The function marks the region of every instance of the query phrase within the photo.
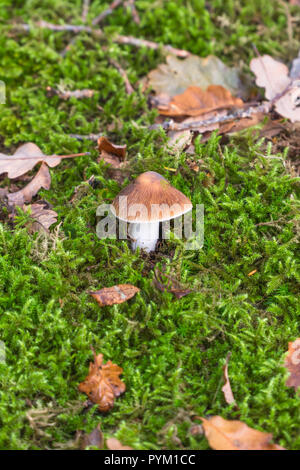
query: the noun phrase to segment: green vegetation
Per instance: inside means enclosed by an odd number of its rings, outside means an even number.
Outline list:
[[[35,449],[58,448],[74,438],[76,430],[90,431],[100,422],[105,435],[118,437],[123,443],[137,449],[180,448],[178,438],[187,449],[208,449],[206,437],[189,435],[190,417],[218,414],[227,419],[241,419],[250,426],[273,434],[274,440],[288,449],[300,449],[300,397],[285,385],[287,373],[282,366],[288,343],[300,336],[299,305],[297,294],[299,271],[297,264],[296,179],[289,175],[283,164],[289,152],[274,155],[271,145],[259,140],[253,129],[228,139],[225,145],[216,134],[205,144],[198,138],[194,159],[203,159],[215,182],[203,186],[206,174],[188,169],[186,154],[169,155],[164,148],[165,137],[162,131],[148,131],[157,113],[148,109],[147,99],[137,82],[164,59],[160,52],[117,45],[110,40],[116,32],[169,44],[203,56],[213,53],[230,65],[241,63],[247,72],[254,43],[261,53],[268,53],[287,62],[294,49],[287,39],[285,11],[273,1],[200,1],[136,1],[142,25],[135,25],[129,12],[118,8],[102,24],[107,39],[99,41],[83,32],[64,59],[59,54],[72,38],[73,34],[36,29],[30,33],[12,31],[8,24],[43,19],[52,23],[80,23],[82,6],[79,0],[17,1],[3,0],[0,7],[1,29],[0,46],[1,56],[0,78],[7,84],[7,104],[0,106],[0,150],[11,154],[22,142],[34,141],[44,152],[61,154],[90,151],[92,155],[64,161],[51,171],[52,189],[39,191],[39,197],[49,201],[59,216],[59,226],[51,230],[51,236],[30,235],[25,225],[27,219],[20,209],[14,229],[0,206],[0,340],[5,343],[6,363],[0,363],[0,448],[5,449]],[[94,142],[71,139],[68,133],[87,134],[100,131],[117,143],[127,143],[133,178],[146,169],[158,171],[195,203],[205,204],[205,244],[200,252],[184,252],[182,243],[173,240],[164,244],[154,259],[131,251],[126,242],[99,240],[96,235],[96,207],[103,202],[111,202],[122,186],[108,176],[107,166],[98,163]],[[124,369],[123,378],[128,389],[107,415],[99,415],[96,405],[83,414],[80,406],[86,398],[76,388],[85,377],[92,357],[90,345]],[[87,292],[120,283],[132,283],[142,290],[126,304],[100,308]],[[153,285],[153,263],[175,276],[184,285],[196,291],[178,301],[171,293],[157,291]],[[59,84],[75,89],[89,88],[97,90],[92,99],[64,101],[46,96],[46,87]],[[229,350],[232,354],[229,366],[231,385],[240,410],[226,405],[222,391],[222,368]],[[116,59],[126,70],[137,91],[131,97],[126,94],[121,76],[108,59]],[[41,418],[32,429],[27,416],[35,408],[43,408],[53,426],[43,427]],[[94,0],[89,9],[89,21],[107,7],[106,3]],[[93,174],[98,184],[92,186],[85,182]],[[106,127],[114,122],[120,126],[111,132]],[[176,168],[177,172],[169,172],[165,167]],[[273,225],[261,225],[272,220],[277,222]],[[0,187],[8,183],[2,179]],[[79,184],[75,198],[70,202]]]

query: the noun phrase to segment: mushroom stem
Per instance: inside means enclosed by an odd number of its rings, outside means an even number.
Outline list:
[[[132,248],[134,251],[139,247],[143,249],[147,252],[154,251],[155,249],[156,243],[159,237],[159,221],[155,222],[137,223],[129,223],[129,234],[132,239]]]

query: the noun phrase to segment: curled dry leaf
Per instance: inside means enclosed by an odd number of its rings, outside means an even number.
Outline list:
[[[43,162],[37,174],[34,177],[25,187],[18,191],[7,195],[8,200],[11,205],[15,205],[22,206],[26,202],[31,202],[32,198],[36,195],[41,188],[49,190],[51,185],[51,178],[48,166]]]
[[[87,395],[92,402],[99,405],[98,407],[101,412],[105,412],[110,410],[114,404],[115,397],[118,397],[125,392],[126,387],[124,383],[120,380],[119,376],[123,373],[123,369],[110,361],[103,365],[103,355],[101,354],[96,355],[95,351],[93,351],[94,355],[94,363],[90,363],[89,369],[89,373],[85,380],[78,386],[80,392],[87,394]]]
[[[112,143],[105,137],[101,136],[98,140],[98,147],[100,155],[98,162],[102,160],[107,164],[111,165],[112,169],[110,175],[114,179],[121,183],[123,179],[123,174],[121,170],[124,170],[128,164],[128,162],[124,160],[126,156],[126,151],[127,145],[116,145]]]
[[[201,418],[203,424],[202,425],[207,439],[211,447],[216,450],[285,450],[284,448],[278,445],[271,443],[272,438],[272,434],[261,432],[249,427],[243,422],[235,420],[226,420],[219,416],[213,416],[209,419]]]
[[[63,158],[70,158],[78,156],[86,155],[86,153],[63,155],[57,156],[59,155],[46,156],[36,144],[32,143],[27,143],[20,146],[12,156],[0,153],[0,174],[7,173],[8,178],[16,178],[24,174],[33,169],[35,165],[41,162],[45,162],[49,167],[54,167],[58,165]]]
[[[192,136],[192,130],[184,130],[182,131],[169,131],[168,134],[167,151],[168,149],[170,153],[175,153],[183,151],[191,142],[193,134]]]
[[[289,119],[293,122],[300,121],[300,80],[292,79],[289,75],[289,71],[287,66],[267,55],[264,55],[260,57],[252,59],[250,63],[250,68],[256,77],[256,84],[261,87],[265,88],[265,95],[267,99],[274,102],[275,108],[280,115]]]
[[[230,68],[224,64],[221,60],[216,57],[211,55],[205,58],[202,58],[192,55],[187,58],[182,60],[170,55],[166,59],[166,64],[159,65],[158,68],[150,72],[148,76],[148,84],[157,94],[164,93],[172,97],[182,93],[190,86],[196,86],[205,89],[211,85],[220,85],[224,87],[234,94],[239,94],[246,90],[241,80],[239,72],[236,68]]]
[[[290,373],[290,375],[286,383],[287,386],[292,387],[297,391],[298,387],[300,387],[300,337],[293,342],[289,342],[288,353],[285,360],[285,366]]]
[[[197,116],[221,109],[226,109],[234,107],[243,107],[243,101],[239,98],[233,97],[230,91],[219,85],[210,85],[205,91],[197,86],[190,86],[181,94],[174,96],[167,106],[162,107],[158,107],[158,111],[163,115],[178,117],[187,116]]]
[[[122,284],[114,286],[108,288],[104,288],[98,291],[92,292],[88,292],[93,296],[100,306],[105,306],[123,303],[133,297],[136,293],[140,291],[140,289],[130,284]]]
[[[110,438],[106,440],[106,445],[109,450],[129,450],[133,450],[133,448],[128,446],[124,446],[118,439],[114,438]]]

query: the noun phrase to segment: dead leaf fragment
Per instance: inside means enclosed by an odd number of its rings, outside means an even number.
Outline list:
[[[238,94],[245,90],[239,72],[236,68],[231,68],[227,66],[218,58],[211,55],[205,58],[201,58],[197,56],[192,55],[187,58],[182,60],[170,55],[166,59],[166,64],[162,64],[148,74],[148,84],[157,94],[164,93],[172,97],[182,93],[190,86],[196,86],[205,89],[211,85],[220,85],[227,89],[234,94]]]
[[[102,449],[104,445],[104,437],[102,432],[100,428],[100,424],[98,424],[97,427],[88,434],[84,434],[80,436],[80,449],[83,450],[90,446],[97,447],[98,449]]]
[[[80,99],[85,98],[90,98],[94,96],[95,90],[89,89],[85,89],[70,91],[60,87],[59,86],[57,90],[49,86],[46,89],[48,98],[56,95],[60,98],[66,100],[72,98]]]
[[[121,285],[116,285],[108,288],[104,288],[98,291],[92,292],[88,292],[93,296],[100,306],[106,306],[123,303],[133,297],[136,293],[140,291],[140,289],[130,284],[119,284]]]
[[[134,449],[128,446],[124,446],[118,439],[114,438],[108,438],[106,441],[106,445],[109,450],[128,450],[132,450]]]
[[[299,386],[300,388],[300,337],[293,342],[289,342],[288,353],[285,360],[285,366],[290,373],[290,375],[286,383],[287,387],[293,387],[296,392]]]
[[[118,397],[125,392],[126,387],[124,383],[120,380],[119,375],[123,374],[123,369],[110,361],[103,365],[103,355],[101,354],[96,355],[95,351],[93,351],[94,355],[94,363],[90,363],[89,369],[89,373],[85,380],[78,386],[79,391],[88,395],[90,401],[99,405],[98,407],[101,412],[107,412],[114,406],[115,397]]]
[[[85,155],[86,153],[63,155],[57,156],[59,155],[46,156],[36,144],[30,142],[22,145],[18,148],[14,154],[10,156],[2,153],[0,153],[0,174],[7,173],[8,178],[16,178],[24,174],[33,169],[35,165],[41,162],[45,162],[51,168],[56,166],[60,163],[63,158],[68,158]]]
[[[181,94],[174,96],[168,105],[168,107],[158,108],[159,112],[163,115],[178,117],[187,116],[197,116],[215,111],[221,109],[226,109],[234,107],[243,107],[243,101],[239,98],[234,98],[230,92],[221,85],[210,85],[205,91],[201,88],[197,86],[190,86]]]
[[[182,131],[169,131],[168,133],[168,137],[167,148],[169,152],[174,154],[175,153],[183,151],[191,142],[192,138],[192,131],[190,130],[184,130]]]
[[[289,75],[289,71],[286,65],[274,59],[268,55],[264,55],[260,57],[252,59],[250,63],[250,68],[256,77],[256,84],[261,87],[265,88],[265,95],[267,99],[271,101],[274,100],[275,109],[280,115],[289,119],[293,122],[300,121],[300,80],[292,79]]]
[[[203,424],[202,425],[207,439],[212,449],[217,450],[285,450],[284,448],[278,445],[270,443],[272,439],[272,434],[261,432],[249,427],[243,422],[235,420],[226,420],[219,416],[213,416],[209,419],[201,418]]]

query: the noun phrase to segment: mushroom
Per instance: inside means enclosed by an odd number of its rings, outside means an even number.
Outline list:
[[[128,233],[132,240],[132,249],[135,250],[139,247],[149,252],[154,250],[159,236],[159,223],[181,216],[192,209],[192,203],[185,195],[175,188],[161,175],[153,171],[148,171],[140,175],[136,180],[121,191],[114,200],[112,206],[112,210],[116,217],[125,222],[129,222],[129,228]]]

